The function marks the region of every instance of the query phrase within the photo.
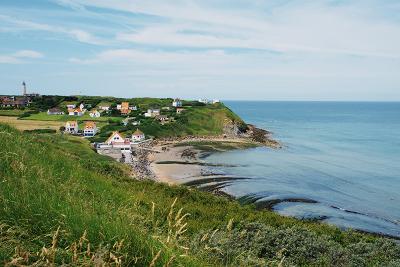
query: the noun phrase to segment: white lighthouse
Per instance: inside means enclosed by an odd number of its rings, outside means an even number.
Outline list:
[[[23,94],[25,96],[27,94],[26,85],[25,81],[24,80],[22,84]]]

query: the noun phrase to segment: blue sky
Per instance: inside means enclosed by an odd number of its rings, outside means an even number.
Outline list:
[[[21,81],[26,80],[29,90],[45,94],[83,94],[92,95],[181,97],[195,99],[200,97],[225,99],[268,100],[400,100],[400,0],[323,0],[319,1],[259,0],[248,1],[240,0],[112,0],[1,0],[0,8],[0,94],[14,94],[19,92]]]

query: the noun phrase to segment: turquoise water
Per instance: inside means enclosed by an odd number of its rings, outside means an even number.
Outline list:
[[[239,165],[235,167],[218,167],[212,171],[250,179],[231,181],[224,190],[237,196],[251,196],[266,200],[302,198],[312,200],[318,203],[288,202],[284,201],[274,206],[274,210],[281,214],[301,218],[317,218],[344,228],[350,227],[362,230],[400,237],[400,103],[344,102],[238,102],[228,101],[227,105],[247,122],[273,132],[273,137],[282,142],[285,147],[279,151],[266,148],[259,148],[219,153],[211,155],[205,160],[214,163]]]

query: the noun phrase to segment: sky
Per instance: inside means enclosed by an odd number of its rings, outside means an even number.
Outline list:
[[[144,96],[155,97],[179,97],[189,99],[205,98],[231,100],[329,100],[400,101],[400,0],[322,0],[318,1],[278,0],[111,0],[0,0],[0,94],[20,94],[22,81],[26,81],[29,91],[44,94],[73,95],[77,94],[128,97]]]

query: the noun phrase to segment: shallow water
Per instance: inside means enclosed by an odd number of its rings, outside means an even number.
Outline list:
[[[236,196],[250,196],[260,198],[259,201],[268,200],[301,198],[314,200],[319,203],[282,202],[274,206],[274,210],[284,215],[293,216],[300,218],[325,218],[324,221],[343,227],[350,227],[362,230],[386,234],[400,237],[400,103],[344,102],[226,102],[227,105],[247,122],[272,131],[274,137],[283,143],[284,149],[274,150],[266,148],[257,148],[212,154],[204,160],[210,163],[235,165],[237,167],[213,167],[214,172],[234,176],[250,178],[230,181],[224,190]]]

